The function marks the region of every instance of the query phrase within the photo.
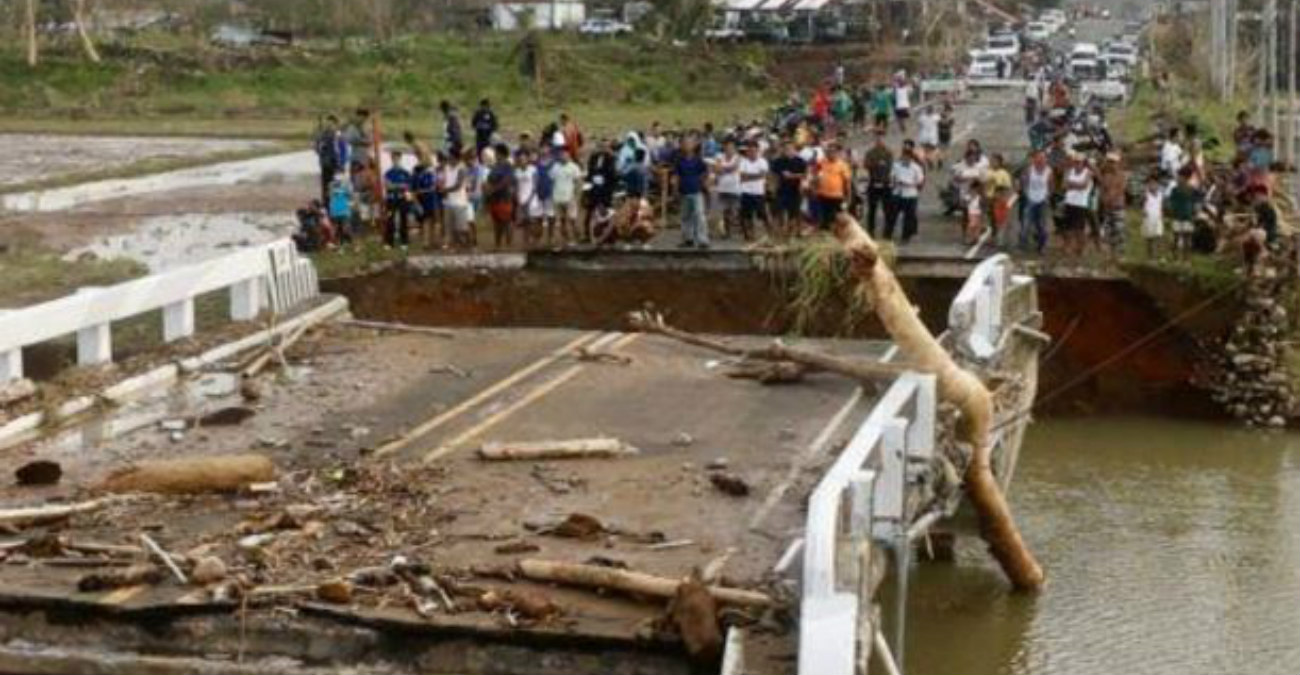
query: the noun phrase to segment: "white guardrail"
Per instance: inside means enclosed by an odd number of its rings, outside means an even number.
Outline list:
[[[0,384],[23,377],[23,348],[75,333],[79,366],[103,364],[112,361],[111,323],[151,311],[162,309],[164,342],[171,342],[191,336],[195,331],[194,304],[196,296],[229,288],[231,320],[244,321],[255,319],[265,307],[277,315],[319,295],[318,280],[312,261],[299,256],[292,240],[284,239],[189,266],[107,287],[82,289],[72,295],[41,304],[0,313]]]
[[[901,671],[901,635],[896,637],[893,653],[882,635],[873,607],[873,566],[885,564],[873,559],[872,543],[894,551],[905,569],[913,514],[906,507],[906,490],[914,468],[929,464],[935,450],[936,382],[933,376],[906,372],[891,385],[810,497],[804,538],[798,675],[865,675],[872,650],[878,650],[888,673]],[[1004,312],[1006,295],[1016,286],[1033,283],[1032,278],[1013,274],[1012,260],[1004,254],[985,259],[974,269],[950,306],[948,336],[963,356],[984,361],[997,355],[1010,331]]]

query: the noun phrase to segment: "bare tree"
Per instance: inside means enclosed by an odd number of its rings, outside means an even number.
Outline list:
[[[37,39],[36,12],[36,0],[26,0],[25,25],[25,29],[27,40],[27,62],[30,67],[34,67],[38,64],[39,54]]]
[[[94,44],[85,27],[85,10],[86,0],[76,0],[73,11],[73,20],[75,27],[87,56],[92,62],[97,64],[101,62],[101,59]]]

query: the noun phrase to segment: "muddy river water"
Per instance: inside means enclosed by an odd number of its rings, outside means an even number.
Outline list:
[[[929,565],[915,569],[910,592],[906,672],[915,674],[1112,675],[1215,673],[1300,673],[1300,434],[1258,434],[1217,425],[1142,418],[1039,419],[1027,437],[1011,497],[1026,538],[1049,572],[1049,587],[1037,598],[1008,595],[999,575],[973,539],[962,542],[957,565]]]

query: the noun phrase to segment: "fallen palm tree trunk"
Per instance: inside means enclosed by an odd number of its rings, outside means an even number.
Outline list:
[[[976,375],[960,367],[924,325],[887,265],[881,264],[877,245],[851,216],[842,213],[836,221],[835,234],[848,254],[855,274],[870,298],[876,314],[903,354],[907,356],[914,370],[935,375],[941,398],[955,405],[962,414],[958,437],[971,445],[972,453],[964,478],[965,490],[979,518],[981,533],[992,553],[1013,585],[1020,590],[1037,590],[1044,584],[1044,573],[1018,532],[1008,505],[991,469],[993,410],[992,394]]]
[[[275,477],[274,465],[267,457],[255,454],[244,454],[146,462],[117,471],[108,476],[99,487],[107,492],[145,492],[171,494],[190,494],[214,492],[232,492],[250,484],[272,481]]]
[[[683,580],[660,577],[638,572],[594,565],[529,559],[518,562],[519,573],[524,577],[536,581],[565,584],[582,587],[615,590],[625,593],[667,599],[676,597]],[[766,594],[748,590],[709,586],[709,592],[720,603],[739,606],[762,607],[774,605],[774,600]]]
[[[629,315],[629,324],[634,330],[663,336],[687,344],[700,347],[746,360],[754,360],[797,364],[809,369],[835,373],[867,382],[893,379],[909,369],[902,365],[831,355],[816,351],[788,346],[778,340],[765,347],[754,349],[740,348],[723,341],[692,333],[667,325],[661,315],[644,312],[635,312]]]
[[[511,460],[530,461],[556,459],[607,458],[638,454],[639,450],[618,439],[612,438],[592,438],[588,439],[554,440],[527,442],[485,442],[479,451],[480,458],[487,460],[502,461]]]

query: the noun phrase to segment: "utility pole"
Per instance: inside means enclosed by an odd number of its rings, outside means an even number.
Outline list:
[[[1290,0],[1289,20],[1287,26],[1287,43],[1288,49],[1287,72],[1289,82],[1287,102],[1286,127],[1286,161],[1293,166],[1296,160],[1296,140],[1297,113],[1296,104],[1298,79],[1297,75],[1297,40],[1300,35],[1297,31],[1298,21],[1300,17],[1300,0]]]
[[[1266,90],[1268,98],[1270,113],[1270,127],[1275,145],[1280,137],[1280,113],[1277,82],[1278,74],[1278,0],[1268,0],[1265,22],[1268,37],[1265,41],[1268,52],[1266,62],[1268,66],[1266,72],[1268,79]]]

